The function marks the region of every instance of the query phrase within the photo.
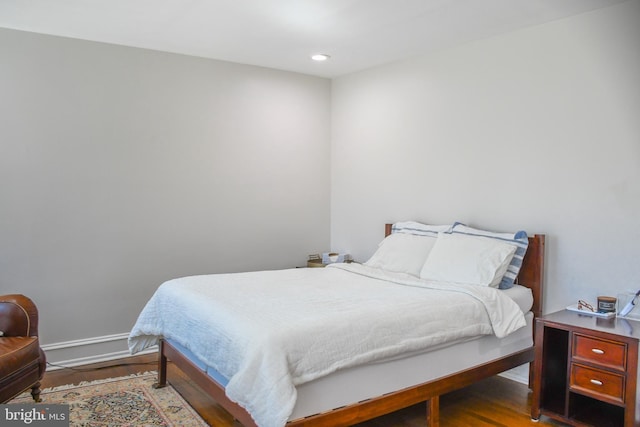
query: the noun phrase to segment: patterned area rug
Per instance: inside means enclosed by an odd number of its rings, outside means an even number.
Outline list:
[[[42,390],[42,403],[70,405],[70,425],[91,427],[118,426],[193,426],[203,427],[207,425],[200,417],[171,386],[155,390],[152,386],[157,377],[155,371],[142,374],[95,381],[73,385],[68,385]],[[25,393],[8,403],[33,403],[30,393]]]

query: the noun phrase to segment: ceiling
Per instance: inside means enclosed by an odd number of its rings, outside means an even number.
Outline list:
[[[325,77],[334,77],[487,37],[621,3],[626,0],[0,0],[0,27],[198,56],[285,70]],[[325,53],[331,56],[330,60],[320,63],[310,60],[310,54]]]

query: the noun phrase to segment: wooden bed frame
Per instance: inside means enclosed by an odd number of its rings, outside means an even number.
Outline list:
[[[286,427],[348,426],[387,414],[421,402],[426,402],[426,426],[435,427],[439,426],[439,396],[446,393],[468,386],[478,381],[516,367],[534,361],[534,345],[515,353],[441,378],[319,414],[287,422]],[[244,408],[232,401],[226,396],[224,387],[212,378],[167,341],[160,339],[158,365],[158,382],[155,387],[165,387],[167,382],[167,361],[170,360],[220,405],[226,409],[232,416],[246,427],[256,427],[255,422]],[[518,278],[518,283],[531,289],[534,300],[532,310],[535,317],[542,315],[542,294],[543,288],[545,235],[535,235],[529,238],[529,245]],[[391,235],[391,224],[385,224],[385,236]]]

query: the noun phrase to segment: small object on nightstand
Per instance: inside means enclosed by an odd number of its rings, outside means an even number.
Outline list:
[[[630,314],[631,311],[635,308],[638,298],[640,295],[640,290],[638,290],[638,291],[626,304],[621,310],[619,314],[620,317],[624,317]],[[620,298],[620,299],[622,303],[622,298]]]
[[[603,312],[607,313],[611,312],[616,313],[616,304],[617,300],[615,297],[605,296],[598,296],[597,301],[597,306],[598,312]]]
[[[354,262],[349,254],[329,253],[323,253],[322,255],[318,254],[310,254],[307,263],[307,267],[313,268],[316,267],[324,267],[330,264],[335,263],[349,263]]]
[[[348,254],[344,254],[335,252],[329,252],[327,253],[323,253],[322,257],[322,261],[324,264],[339,263],[350,262],[352,257]]]
[[[321,255],[319,254],[312,254],[308,256],[307,267],[311,268],[324,267],[325,267],[325,264],[323,264]]]
[[[571,305],[566,307],[567,310],[576,312],[582,315],[592,316],[596,317],[605,318],[612,318],[616,316],[616,312],[604,312],[594,311],[590,310],[584,306],[584,302],[583,304],[578,303],[578,304]]]

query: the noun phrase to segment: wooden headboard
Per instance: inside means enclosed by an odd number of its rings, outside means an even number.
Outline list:
[[[531,310],[537,318],[542,315],[543,292],[544,270],[545,235],[541,234],[536,234],[528,238],[529,240],[529,245],[525,254],[521,268],[517,279],[517,283],[532,290],[533,298],[533,305]],[[392,224],[385,224],[385,237],[390,235],[392,230]]]

